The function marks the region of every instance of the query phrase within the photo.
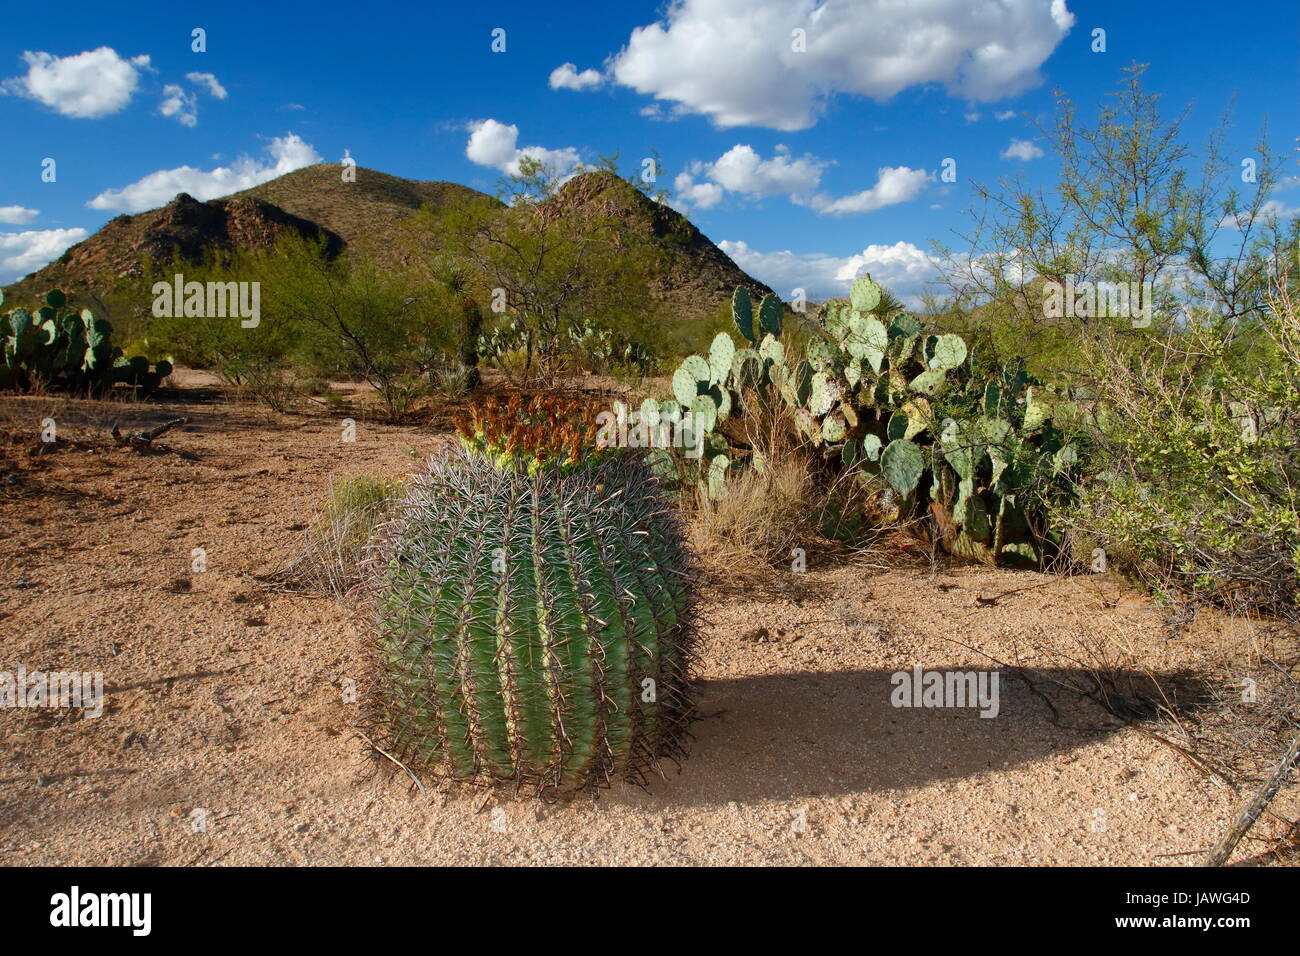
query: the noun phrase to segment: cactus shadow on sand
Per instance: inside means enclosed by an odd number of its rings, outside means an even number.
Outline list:
[[[1161,694],[1148,675],[1125,671],[1104,675],[1100,691],[1095,672],[1072,668],[1022,668],[1017,674],[1000,673],[998,716],[981,719],[976,708],[895,708],[890,704],[892,670],[864,670],[778,673],[702,681],[697,688],[699,719],[691,729],[694,739],[681,770],[651,784],[653,800],[665,804],[710,804],[845,795],[920,787],[935,781],[973,778],[1096,744],[1127,728],[1128,722],[1154,717]],[[1205,685],[1191,674],[1156,674],[1162,693],[1178,700],[1182,713],[1192,713],[1208,699]]]

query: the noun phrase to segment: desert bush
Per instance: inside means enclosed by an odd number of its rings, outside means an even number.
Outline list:
[[[596,451],[591,421],[571,402],[539,399],[527,406],[517,401],[491,405],[458,425],[465,443],[457,453],[431,458],[427,472],[412,482],[377,546],[372,586],[378,630],[378,685],[371,715],[393,753],[410,766],[453,779],[482,783],[508,781],[545,791],[601,785],[616,777],[637,777],[660,757],[677,754],[690,710],[688,673],[694,636],[691,564],[679,526],[648,467],[635,455]]]
[[[1160,591],[1176,591],[1240,608],[1294,614],[1300,561],[1300,321],[1292,297],[1283,286],[1253,331],[1235,324],[1201,324],[1151,339],[1145,352],[1100,343],[1095,356],[1101,385],[1092,425],[1098,453],[1074,507],[1061,510],[1081,553],[1100,547],[1110,562]],[[1237,349],[1244,335],[1253,341],[1246,355]]]
[[[365,382],[374,388],[389,419],[401,418],[428,392],[427,379],[443,355],[458,352],[464,336],[462,312],[443,287],[416,279],[413,272],[388,270],[366,249],[354,249],[346,260],[331,258],[326,245],[286,234],[271,250],[237,253],[186,266],[187,281],[261,282],[261,317],[256,326],[244,327],[239,318],[162,317],[152,321],[149,338],[191,366],[214,369],[232,384],[242,387],[278,411],[292,405],[288,384],[298,378],[321,379],[338,376]]]

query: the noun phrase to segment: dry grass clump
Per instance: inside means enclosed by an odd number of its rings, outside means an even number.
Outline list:
[[[871,550],[872,535],[880,529],[872,519],[873,490],[824,463],[816,448],[802,438],[784,404],[764,406],[757,395],[745,396],[747,413],[743,420],[744,434],[735,436],[738,446],[747,447],[762,466],[740,468],[728,476],[725,496],[715,501],[698,491],[690,521],[690,541],[703,565],[719,579],[726,580],[780,568],[793,570],[799,548],[810,565],[818,555],[859,558]]]
[[[365,556],[367,544],[376,527],[388,517],[405,480],[376,476],[364,475],[331,483],[328,496],[318,515],[305,532],[302,552],[293,564],[275,577],[274,582],[296,590],[309,590],[323,592],[342,600],[362,579],[361,564]]]

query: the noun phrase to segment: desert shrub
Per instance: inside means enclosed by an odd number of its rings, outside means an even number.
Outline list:
[[[153,320],[148,337],[187,365],[212,369],[277,410],[289,408],[291,397],[276,373],[287,383],[297,378],[322,379],[338,376],[365,382],[376,390],[388,419],[401,418],[428,392],[427,377],[443,355],[457,352],[462,344],[464,315],[446,291],[435,283],[417,279],[413,270],[387,269],[367,249],[353,249],[347,259],[333,258],[325,245],[287,234],[270,250],[237,253],[186,266],[186,281],[261,282],[261,317],[255,326],[245,327],[239,318],[162,317]]]
[[[298,588],[322,591],[341,599],[362,580],[361,566],[367,545],[375,529],[391,512],[394,499],[404,485],[404,480],[367,475],[331,482],[324,504],[305,532],[302,551],[297,561],[277,577],[282,582]]]
[[[1110,562],[1159,590],[1179,591],[1241,608],[1293,613],[1300,565],[1300,318],[1290,295],[1284,290],[1249,331],[1236,324],[1201,324],[1151,339],[1145,352],[1099,344],[1096,356],[1100,394],[1092,420],[1098,454],[1082,488],[1077,506],[1061,511],[1081,553],[1102,548]],[[1248,351],[1240,351],[1243,336],[1251,341]]]
[[[690,710],[688,678],[694,632],[690,563],[677,522],[646,463],[632,454],[593,454],[591,425],[570,402],[541,400],[493,406],[459,426],[465,443],[457,453],[431,458],[427,472],[412,482],[377,547],[373,585],[378,634],[378,679],[371,716],[391,751],[410,766],[446,777],[480,783],[509,781],[543,791],[601,785],[616,777],[638,777],[661,757],[677,754]]]

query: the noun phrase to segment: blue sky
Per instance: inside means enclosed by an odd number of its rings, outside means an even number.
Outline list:
[[[211,199],[312,161],[338,162],[346,149],[359,165],[410,178],[451,180],[489,191],[525,150],[559,166],[618,152],[625,174],[658,152],[672,202],[747,269],[788,298],[796,284],[825,296],[865,269],[910,296],[932,275],[931,239],[953,242],[972,183],[1022,171],[1029,181],[1050,182],[1054,168],[1028,119],[1049,117],[1054,87],[1067,92],[1089,117],[1132,60],[1149,63],[1147,86],[1164,94],[1171,110],[1196,101],[1185,129],[1198,143],[1236,93],[1231,154],[1248,157],[1261,122],[1268,119],[1274,149],[1290,156],[1297,130],[1297,4],[1271,0],[1245,5],[1051,0],[808,2],[804,0],[684,0],[670,5],[477,3],[366,6],[321,0],[310,5],[133,3],[113,11],[101,3],[14,4],[4,13],[0,51],[0,283],[31,272],[119,213],[158,207],[182,189]],[[1286,215],[1300,205],[1298,189],[1277,196]],[[956,160],[956,183],[939,179],[947,158]],[[206,53],[192,50],[194,28],[206,32]],[[1095,28],[1105,29],[1105,53],[1091,50]],[[57,162],[55,182],[41,181],[46,158]],[[496,29],[505,30],[505,52],[491,50]]]

